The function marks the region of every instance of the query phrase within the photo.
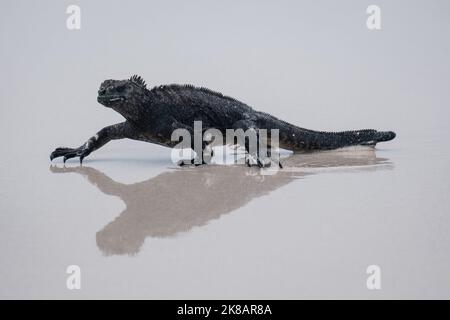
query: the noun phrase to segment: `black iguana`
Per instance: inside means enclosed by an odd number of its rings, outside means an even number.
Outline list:
[[[69,158],[79,157],[81,163],[86,156],[112,140],[127,138],[144,141],[169,147],[173,147],[179,142],[171,140],[172,133],[175,129],[182,128],[193,134],[193,121],[202,121],[203,130],[214,128],[222,131],[225,137],[225,129],[253,129],[257,131],[261,129],[279,129],[279,147],[297,152],[320,150],[327,150],[356,145],[374,145],[379,142],[388,141],[395,138],[395,133],[391,131],[378,131],[371,129],[337,132],[327,132],[304,129],[279,119],[269,114],[257,111],[245,104],[235,99],[205,88],[199,88],[192,85],[162,85],[149,90],[141,77],[135,75],[126,80],[107,80],[102,83],[99,90],[97,99],[99,103],[120,113],[127,121],[103,128],[79,148],[57,148],[50,154],[50,159],[63,157],[64,162]],[[261,165],[260,161],[256,162]]]

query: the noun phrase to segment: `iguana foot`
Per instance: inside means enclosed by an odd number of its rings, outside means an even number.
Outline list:
[[[258,157],[256,158],[250,155],[249,155],[246,160],[246,163],[248,167],[257,166],[260,168],[265,168],[270,167],[272,166],[272,162],[270,158],[264,158],[262,159]],[[278,162],[278,165],[281,170],[283,167],[281,163],[282,162]]]
[[[76,148],[57,148],[51,153],[50,158],[51,161],[56,158],[63,157],[64,164],[67,160],[72,158],[79,157],[80,163],[81,165],[83,160],[86,156],[90,154],[90,150],[83,146],[82,147]]]
[[[260,168],[267,167],[265,166],[270,166],[270,161],[269,164],[266,164],[266,161],[263,160],[258,157],[255,157],[251,155],[248,155],[245,161],[248,167],[256,166]]]
[[[189,163],[186,163],[186,160],[181,160],[177,162],[177,165],[181,167],[187,165],[193,165],[197,167],[198,166],[202,165],[206,165],[207,163],[204,161],[201,162],[203,163],[197,163],[196,164],[195,159],[192,159],[187,162]]]

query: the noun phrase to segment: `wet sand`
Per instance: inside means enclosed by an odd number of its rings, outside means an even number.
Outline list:
[[[88,166],[69,167],[52,165],[49,170],[53,173],[76,173],[84,178],[104,194],[120,198],[126,206],[125,210],[96,234],[97,247],[106,255],[123,254],[133,255],[138,253],[146,238],[159,238],[174,237],[182,232],[189,232],[193,228],[203,226],[260,198],[298,179],[320,172],[320,170],[314,172],[309,169],[336,169],[337,171],[354,170],[368,171],[384,169],[389,169],[392,165],[385,159],[376,157],[375,151],[368,149],[360,151],[333,151],[300,155],[290,155],[282,160],[284,168],[271,175],[263,175],[260,169],[241,165],[214,165],[186,168],[179,168],[164,172],[145,181],[128,184],[117,182],[99,170]]]
[[[169,153],[160,147],[128,141],[113,144],[86,161],[82,168],[75,162],[50,164],[44,159],[20,166],[10,165],[8,173],[3,172],[2,209],[2,298],[115,298],[346,298],[447,297],[449,280],[446,270],[450,267],[449,250],[447,182],[441,169],[448,164],[431,150],[426,152],[428,161],[434,157],[434,166],[424,165],[423,158],[393,149],[332,151],[305,155],[290,155],[282,160],[285,167],[275,175],[261,176],[257,168],[223,165],[178,168],[170,163]],[[366,267],[373,264],[379,265],[383,272],[382,291],[371,291],[366,288]],[[67,265],[78,264],[82,271],[82,290],[70,291],[65,287]]]

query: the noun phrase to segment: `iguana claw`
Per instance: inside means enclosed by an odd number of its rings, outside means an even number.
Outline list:
[[[82,147],[74,149],[75,148],[56,148],[50,155],[50,159],[51,161],[56,158],[63,157],[63,162],[66,163],[66,161],[72,158],[79,157],[80,163],[81,165],[83,160],[89,153],[89,152],[86,148]]]

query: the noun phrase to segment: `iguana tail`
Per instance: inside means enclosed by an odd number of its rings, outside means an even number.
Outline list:
[[[367,129],[351,131],[335,132],[326,132],[316,131],[299,128],[295,128],[294,130],[289,130],[290,136],[280,133],[280,145],[286,145],[291,147],[289,149],[296,151],[321,150],[328,150],[359,145],[374,146],[380,142],[389,141],[395,138],[396,134],[391,131],[379,131],[371,129]],[[291,131],[295,131],[292,134]]]
[[[395,138],[396,134],[391,131],[379,131],[372,129],[366,129],[350,131],[332,132],[317,131],[301,128],[273,117],[267,117],[260,122],[260,128],[279,129],[279,144],[281,148],[297,151],[330,150],[350,146],[364,145],[369,146],[374,146],[380,142],[389,141]]]

